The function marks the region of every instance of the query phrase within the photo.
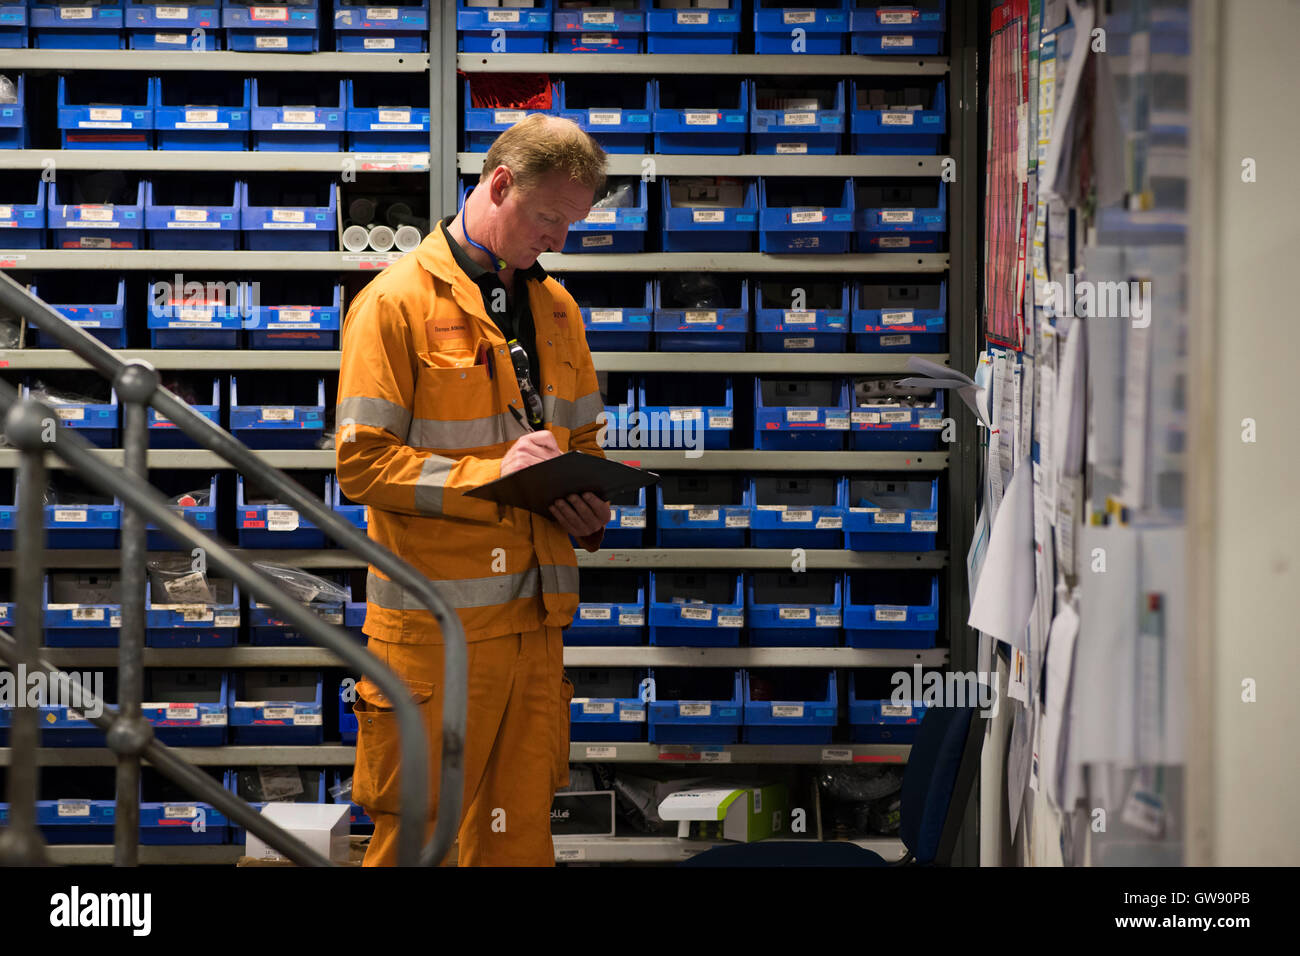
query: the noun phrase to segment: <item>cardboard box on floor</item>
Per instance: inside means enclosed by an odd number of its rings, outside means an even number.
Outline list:
[[[737,784],[712,785],[677,792],[666,797],[658,807],[659,816],[666,821],[675,820],[679,822],[678,837],[689,836],[691,821],[723,821],[723,838],[740,842],[757,841],[783,832],[788,811],[788,792],[785,784],[777,783],[753,787]]]
[[[361,867],[370,839],[370,834],[350,835],[349,856],[348,861],[337,865],[352,867]],[[237,860],[236,867],[292,867],[298,865],[286,859],[278,858],[255,859],[244,855]],[[441,866],[457,866],[458,852],[458,843],[453,843]]]

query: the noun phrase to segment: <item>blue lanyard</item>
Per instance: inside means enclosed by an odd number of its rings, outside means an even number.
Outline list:
[[[462,228],[465,234],[466,240],[472,245],[486,253],[495,265],[495,271],[499,272],[507,266],[506,262],[485,246],[473,239],[468,232],[467,219],[467,204],[461,207],[460,213],[462,220]]]

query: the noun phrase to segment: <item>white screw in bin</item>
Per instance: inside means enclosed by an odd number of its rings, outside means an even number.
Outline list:
[[[344,249],[350,252],[361,252],[367,249],[369,242],[369,233],[364,226],[354,224],[347,227],[342,234],[342,242]]]
[[[397,249],[403,252],[409,252],[417,248],[421,241],[422,237],[419,230],[410,225],[403,225],[394,232],[394,243]]]
[[[375,225],[369,229],[369,245],[376,252],[389,252],[394,246],[395,239],[394,232],[390,227],[383,225]]]

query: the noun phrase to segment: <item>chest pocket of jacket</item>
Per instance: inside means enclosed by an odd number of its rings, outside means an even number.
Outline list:
[[[503,440],[504,436],[494,420],[497,412],[496,392],[487,364],[475,364],[478,355],[485,354],[492,360],[491,350],[486,338],[479,338],[474,348],[443,349],[419,352],[413,420],[408,443],[414,447],[445,449],[478,448]]]
[[[576,425],[575,392],[578,371],[576,366],[570,358],[558,358],[550,365],[550,376],[542,386],[542,395],[545,420],[553,426],[572,430]]]

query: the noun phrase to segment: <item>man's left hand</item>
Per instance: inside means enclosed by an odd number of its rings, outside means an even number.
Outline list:
[[[566,532],[576,538],[586,538],[602,530],[611,518],[611,510],[609,504],[590,491],[581,495],[573,494],[555,501],[549,509],[553,518]]]

